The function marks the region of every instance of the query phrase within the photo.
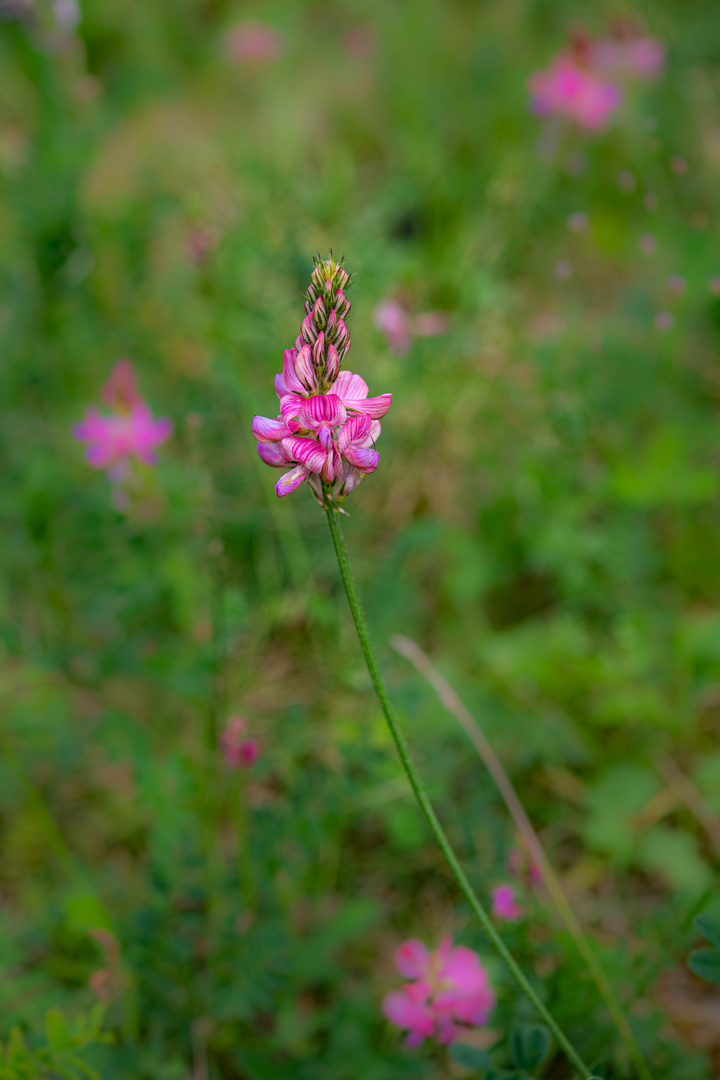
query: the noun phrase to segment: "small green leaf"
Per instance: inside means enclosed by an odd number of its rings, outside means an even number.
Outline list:
[[[469,1069],[486,1071],[491,1065],[490,1055],[485,1051],[464,1043],[456,1043],[450,1046],[449,1051],[450,1058],[457,1064]]]
[[[509,1038],[509,1045],[512,1058],[514,1063],[518,1068],[529,1071],[540,1065],[548,1055],[551,1047],[551,1038],[549,1030],[541,1025],[526,1025],[512,1029]]]
[[[704,979],[713,983],[720,984],[720,950],[714,949],[700,949],[691,953],[688,962],[689,967],[695,974]]]
[[[64,1018],[59,1009],[50,1009],[46,1014],[45,1021],[47,1036],[49,1045],[55,1052],[59,1052],[68,1048],[72,1045],[72,1041],[67,1030]]]
[[[694,919],[694,925],[697,932],[709,942],[714,947],[720,949],[720,919],[715,918],[706,914],[701,914]]]

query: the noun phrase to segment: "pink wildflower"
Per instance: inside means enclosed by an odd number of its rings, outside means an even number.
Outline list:
[[[440,1043],[452,1043],[462,1031],[456,1025],[480,1026],[485,1024],[495,1004],[495,996],[490,987],[488,977],[477,953],[464,946],[453,947],[451,938],[445,937],[436,951],[430,952],[422,942],[411,938],[396,951],[395,962],[400,974],[411,981],[385,998],[383,1005],[384,1014],[390,1022],[408,1031],[406,1042],[410,1046],[417,1046],[427,1037],[436,1036]]]
[[[385,299],[377,305],[374,312],[374,321],[376,326],[385,337],[391,350],[401,356],[409,351],[413,337],[432,337],[440,335],[447,330],[448,322],[447,316],[441,312],[426,312],[413,317],[397,300]]]
[[[265,23],[249,21],[239,24],[228,33],[226,40],[226,49],[231,60],[238,63],[250,63],[261,64],[277,60],[283,52],[284,42],[282,34],[275,28]]]
[[[515,891],[514,886],[507,884],[501,884],[492,890],[492,912],[495,917],[507,921],[517,921],[522,915],[522,910],[515,900]]]
[[[244,768],[251,767],[256,762],[260,755],[260,746],[257,740],[245,737],[247,724],[243,717],[236,716],[229,719],[225,729],[220,737],[220,745],[226,766],[233,768]]]
[[[120,478],[133,457],[145,465],[154,465],[156,461],[155,447],[168,439],[172,430],[172,423],[166,418],[154,419],[150,408],[139,396],[136,377],[130,362],[124,359],[116,364],[101,393],[103,402],[112,409],[111,415],[106,415],[93,408],[88,409],[83,420],[73,428],[74,437],[87,444],[86,457],[93,468],[108,468],[115,470],[116,478]]]
[[[341,501],[355,488],[365,473],[373,472],[378,467],[379,455],[374,447],[381,430],[379,420],[391,408],[391,394],[368,397],[368,386],[360,376],[340,368],[351,344],[345,320],[351,308],[343,291],[349,282],[348,273],[331,259],[324,262],[316,261],[306,303],[306,315],[294,347],[284,351],[283,371],[275,377],[275,389],[280,402],[280,415],[275,418],[255,416],[252,423],[252,432],[258,442],[258,454],[267,464],[277,467],[293,466],[276,483],[276,492],[281,498],[307,480],[322,505],[326,498]]]
[[[654,39],[636,34],[632,27],[622,25],[616,28],[612,36],[593,42],[590,47],[590,62],[596,70],[613,79],[639,79],[645,81],[650,81],[659,77],[663,71],[665,60],[665,47]]]
[[[618,87],[581,62],[569,52],[565,51],[557,55],[548,69],[531,75],[528,81],[528,87],[533,98],[532,105],[535,112],[540,115],[559,115],[591,131],[597,131],[603,128],[611,114],[617,109],[623,98]]]

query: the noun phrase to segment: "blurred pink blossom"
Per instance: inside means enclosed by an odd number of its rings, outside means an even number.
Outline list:
[[[231,60],[237,63],[251,63],[260,64],[275,61],[280,57],[284,49],[284,40],[282,35],[278,30],[266,23],[249,21],[239,24],[228,32],[225,43],[227,52]]]
[[[507,921],[516,921],[522,917],[522,908],[516,903],[515,896],[515,889],[513,885],[507,884],[502,884],[492,889],[492,912],[495,917]]]
[[[87,409],[83,420],[73,428],[73,435],[86,445],[86,457],[91,467],[111,469],[111,479],[123,479],[132,457],[146,465],[154,465],[156,461],[155,447],[167,440],[172,430],[172,423],[166,418],[154,419],[150,408],[139,396],[136,377],[130,362],[124,359],[116,364],[101,393],[103,402],[113,410],[109,416],[94,408]]]
[[[486,1023],[495,1004],[495,996],[490,987],[488,977],[477,953],[464,946],[453,947],[451,937],[445,937],[436,951],[430,952],[422,942],[412,939],[405,942],[395,953],[396,967],[402,976],[410,980],[399,990],[388,995],[383,1002],[383,1011],[389,1021],[408,1032],[406,1041],[409,1046],[418,1046],[425,1038],[434,1036],[442,1043],[452,1043],[463,1030],[455,1025],[479,1026]]]
[[[593,42],[590,48],[590,60],[595,69],[611,79],[637,79],[648,81],[658,78],[662,73],[665,62],[665,47],[660,43],[648,37],[638,36],[604,38]]]
[[[258,740],[244,736],[248,725],[243,717],[236,716],[229,719],[219,741],[225,763],[229,768],[248,768],[255,764],[260,755],[261,750]]]
[[[448,326],[447,316],[440,312],[425,312],[414,317],[395,299],[385,299],[378,304],[374,311],[374,321],[377,328],[384,335],[391,350],[399,355],[404,355],[409,351],[414,337],[430,337],[437,336],[445,332]]]
[[[532,96],[532,109],[539,115],[557,115],[569,120],[590,131],[599,131],[604,127],[611,114],[618,108],[622,100],[622,93],[614,83],[608,81],[569,51],[563,51],[556,56],[548,69],[534,73],[528,78],[528,87]]]

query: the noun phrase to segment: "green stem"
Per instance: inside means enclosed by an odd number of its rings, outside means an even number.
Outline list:
[[[392,705],[377,662],[354,580],[338,512],[335,507],[325,506],[326,512],[341,576],[361,647],[376,694],[388,724],[404,769],[421,809],[461,891],[482,925],[493,946],[505,962],[518,985],[552,1033],[566,1055],[585,1080],[592,1080],[590,1071],[539,998],[493,925],[490,918],[475,893],[453,850],[437,817],[411,757],[408,744]]]

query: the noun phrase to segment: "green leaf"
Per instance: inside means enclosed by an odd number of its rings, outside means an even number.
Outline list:
[[[694,925],[697,932],[709,942],[714,947],[720,949],[720,920],[711,916],[705,914],[701,914],[694,919]]]
[[[549,1053],[551,1045],[551,1038],[549,1030],[541,1025],[525,1025],[512,1029],[509,1038],[509,1045],[512,1058],[514,1063],[518,1068],[529,1071],[542,1064]]]
[[[691,953],[688,962],[689,967],[695,974],[704,979],[713,983],[720,984],[720,950],[712,949],[700,949]]]
[[[461,1043],[455,1043],[450,1046],[449,1051],[450,1058],[457,1064],[469,1069],[486,1071],[491,1065],[490,1055],[485,1051],[467,1044]]]
[[[48,1042],[53,1051],[59,1052],[68,1048],[72,1045],[72,1041],[68,1032],[63,1015],[57,1008],[48,1010],[46,1014],[45,1021]]]

